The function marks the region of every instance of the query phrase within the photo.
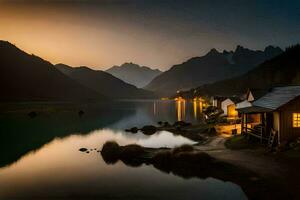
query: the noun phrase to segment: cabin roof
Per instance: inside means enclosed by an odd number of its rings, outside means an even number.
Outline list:
[[[266,94],[257,100],[253,102],[253,106],[260,107],[272,110],[275,110],[289,102],[299,96],[300,96],[300,86],[288,86],[286,87],[277,87],[273,88],[270,92]]]
[[[254,106],[251,106],[247,107],[239,108],[237,109],[239,113],[249,113],[247,114],[255,113],[259,113],[270,112],[273,110],[271,109],[266,108],[262,107]]]

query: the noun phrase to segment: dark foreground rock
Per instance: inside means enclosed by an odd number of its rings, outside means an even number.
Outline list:
[[[170,123],[166,122],[159,121],[158,123],[162,126],[158,127],[151,125],[147,125],[139,129],[135,127],[129,129],[125,129],[126,132],[137,133],[140,129],[143,134],[148,135],[152,135],[159,131],[164,131],[162,130],[168,131],[174,134],[175,135],[180,135],[194,141],[199,142],[205,142],[206,139],[205,134],[209,134],[211,135],[215,134],[215,131],[213,127],[204,124],[200,125],[195,125],[195,126],[190,123],[182,121],[179,121],[175,122],[172,126]]]

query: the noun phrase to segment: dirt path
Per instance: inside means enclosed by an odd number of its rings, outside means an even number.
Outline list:
[[[256,172],[262,176],[277,176],[284,173],[286,168],[273,157],[275,156],[269,155],[272,153],[267,153],[265,149],[261,148],[262,149],[257,149],[251,150],[252,149],[243,150],[231,150],[226,148],[224,144],[228,136],[224,135],[218,135],[220,136],[215,136],[210,139],[205,145],[200,145],[196,146],[197,151],[198,150],[207,152],[211,156],[223,161],[251,170]]]

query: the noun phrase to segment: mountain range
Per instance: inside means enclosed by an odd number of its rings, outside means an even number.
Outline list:
[[[86,100],[91,99],[104,100],[104,96],[84,86],[65,75],[55,68],[51,63],[40,58],[34,55],[30,55],[19,49],[10,43],[5,41],[0,41],[0,88],[1,92],[0,99],[2,101],[15,101],[52,100],[56,101],[61,100]]]
[[[157,92],[161,96],[170,95],[179,90],[186,90],[217,81],[237,76],[246,72],[265,61],[274,57],[284,52],[278,47],[268,46],[263,51],[259,50],[251,50],[238,45],[234,51],[227,51],[219,52],[215,49],[210,50],[207,54],[201,57],[194,57],[181,64],[175,65],[152,80],[145,88],[146,89]]]
[[[7,41],[0,41],[0,91],[1,89],[0,101],[74,101],[107,100],[111,98],[146,98],[153,97],[153,93],[135,87],[105,72],[93,70],[86,67],[72,68],[65,65],[57,65],[55,66],[49,62],[37,56],[28,54]]]
[[[249,87],[255,90],[262,90],[269,89],[273,87],[292,85],[300,85],[300,46],[299,44],[288,48],[281,54],[277,56],[272,59],[268,60],[244,74],[233,78],[220,81],[216,82],[212,84],[204,85],[196,88],[197,93],[204,95],[227,95],[225,96],[240,94],[245,93]],[[191,97],[194,90],[189,92]]]
[[[132,63],[125,63],[120,66],[114,66],[105,71],[120,79],[139,88],[141,88],[145,86],[151,82],[155,77],[162,73],[160,70],[156,69],[155,70],[145,66],[140,66],[136,64]]]
[[[117,99],[148,98],[153,97],[153,93],[142,89],[138,89],[137,87],[127,83],[117,78],[110,74],[103,71],[98,70],[94,70],[84,66],[80,67],[75,67],[75,68],[62,64],[58,64],[54,66],[60,71],[69,77],[87,87],[107,97]]]

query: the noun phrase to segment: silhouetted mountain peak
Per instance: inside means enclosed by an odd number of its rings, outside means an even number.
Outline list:
[[[234,54],[238,55],[239,54],[246,54],[254,51],[247,48],[242,47],[244,46],[238,45],[237,44],[236,50],[235,48]]]
[[[161,71],[157,69],[152,69],[148,67],[139,65],[131,62],[127,62],[119,66],[115,66],[105,71],[120,79],[126,82],[134,85],[138,87],[143,87],[147,84],[155,77],[161,73]]]
[[[213,56],[220,55],[220,51],[219,53],[215,48],[211,49],[206,55],[207,56]]]
[[[258,65],[276,56],[281,53],[276,51],[272,48],[267,48],[267,53],[261,50],[252,50],[244,47],[239,44],[234,51],[227,51],[225,50],[221,53],[215,49],[211,49],[206,55],[200,57],[196,57],[192,58],[181,64],[175,65],[165,72],[158,76],[149,84],[145,88],[153,91],[157,91],[164,95],[167,95],[172,92],[179,90],[184,90],[199,86],[205,84],[211,83],[220,80],[233,77],[244,73],[248,71]]]

